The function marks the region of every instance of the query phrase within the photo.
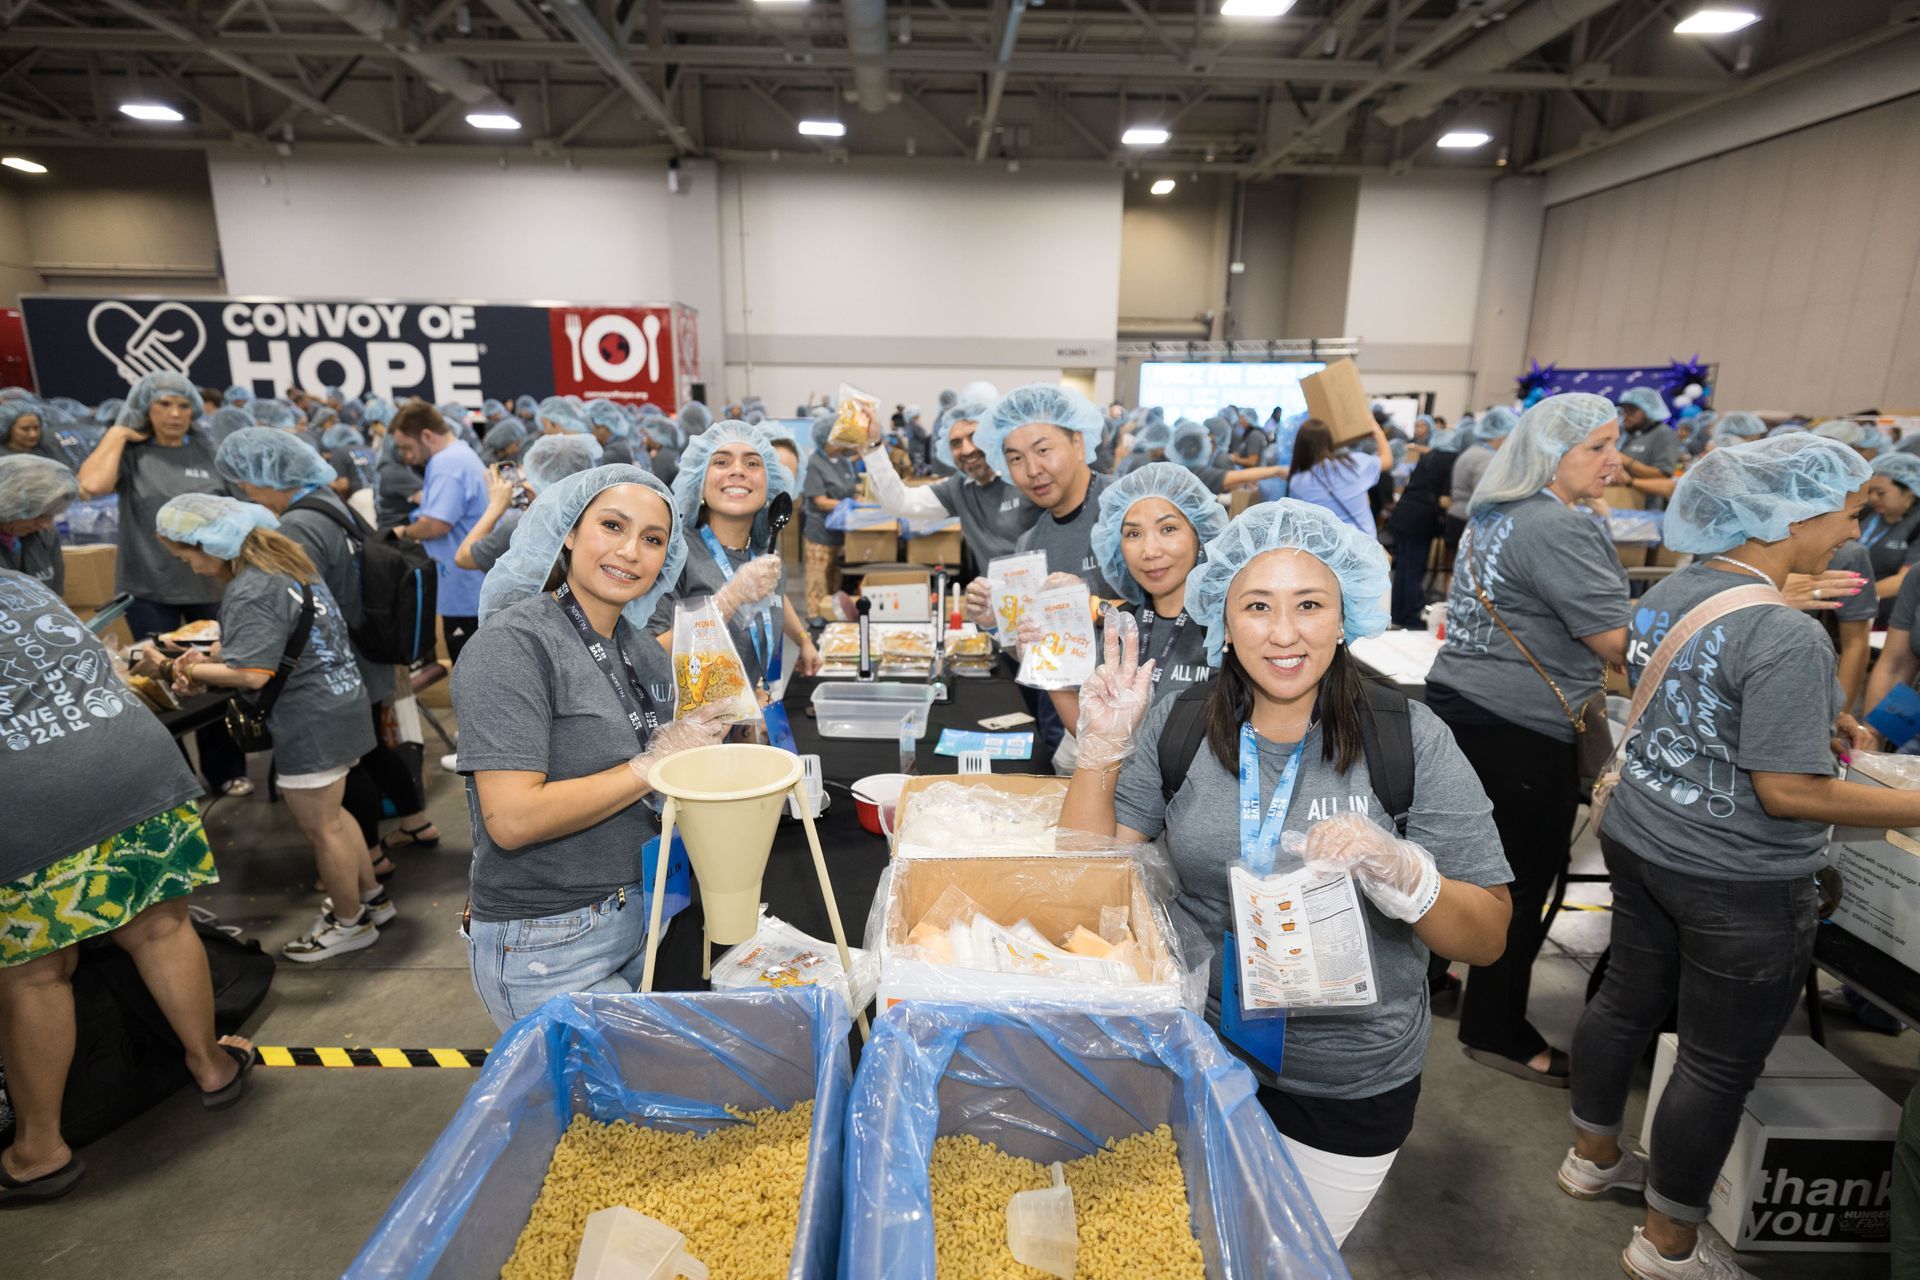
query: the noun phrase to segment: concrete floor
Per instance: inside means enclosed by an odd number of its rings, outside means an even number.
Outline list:
[[[209,1116],[184,1092],[83,1152],[90,1171],[78,1190],[59,1202],[0,1215],[0,1275],[71,1280],[199,1280],[206,1276],[301,1280],[341,1273],[476,1079],[471,1070],[259,1070],[250,1097],[234,1111]],[[1603,1280],[1620,1275],[1616,1258],[1640,1212],[1636,1202],[1579,1203],[1558,1192],[1552,1174],[1569,1141],[1564,1092],[1538,1088],[1474,1065],[1460,1055],[1453,1022],[1436,1024],[1415,1133],[1345,1252],[1356,1280],[1492,1280],[1503,1277]],[[281,963],[272,992],[247,1032],[260,1044],[467,1048],[491,1045],[496,1033],[472,991],[456,920],[465,892],[468,821],[458,781],[430,766],[430,808],[445,837],[439,851],[405,853],[392,891],[402,913],[373,948],[315,967]],[[263,789],[252,798],[215,804],[207,818],[223,880],[194,899],[275,951],[317,911],[311,857],[282,810],[267,803]],[[1567,911],[1536,968],[1534,1017],[1545,1034],[1564,1047],[1579,1014],[1587,974],[1608,933],[1606,913]],[[1920,1035],[1880,1036],[1835,1015],[1829,1018],[1829,1047],[1897,1100],[1913,1087]],[[1884,1255],[1748,1255],[1749,1268],[1765,1280],[1859,1280],[1887,1275]],[[1605,887],[1576,887],[1575,900],[1604,904]],[[1643,1093],[1629,1110],[1629,1132],[1638,1131]],[[1597,853],[1583,841],[1581,862],[1597,865]],[[1805,1034],[1803,1015],[1788,1031]]]

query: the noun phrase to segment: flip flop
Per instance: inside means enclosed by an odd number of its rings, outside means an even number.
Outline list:
[[[57,1171],[37,1178],[24,1180],[13,1178],[0,1164],[0,1204],[18,1203],[31,1200],[46,1200],[56,1198],[71,1190],[85,1173],[84,1162],[75,1154],[66,1165]]]
[[[235,1060],[239,1068],[233,1078],[225,1086],[213,1091],[199,1091],[203,1107],[206,1111],[220,1111],[231,1107],[240,1101],[247,1091],[248,1077],[255,1061],[255,1054],[236,1045],[219,1045],[223,1051]]]
[[[1547,1071],[1540,1071],[1531,1067],[1526,1060],[1517,1060],[1489,1051],[1463,1046],[1464,1052],[1471,1060],[1526,1081],[1550,1088],[1570,1089],[1570,1058],[1563,1050],[1549,1047],[1550,1065]]]
[[[381,844],[384,849],[395,850],[414,847],[433,848],[439,845],[441,837],[437,834],[430,838],[423,838],[418,834],[435,825],[430,821],[411,828],[399,827],[382,838]],[[405,837],[404,842],[395,843],[397,837]]]

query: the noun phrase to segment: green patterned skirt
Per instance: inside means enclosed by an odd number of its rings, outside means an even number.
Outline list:
[[[192,802],[147,819],[43,869],[0,886],[0,968],[23,964],[121,926],[155,904],[184,895],[219,880],[196,803]]]

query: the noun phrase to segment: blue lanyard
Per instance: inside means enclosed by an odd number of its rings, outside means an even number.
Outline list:
[[[1283,770],[1263,822],[1261,816],[1260,764],[1257,737],[1250,724],[1242,723],[1240,730],[1239,770],[1241,854],[1255,874],[1263,876],[1271,872],[1291,802],[1291,798],[1305,746],[1304,737],[1291,754]]]
[[[1875,545],[1890,532],[1890,528],[1877,512],[1870,515],[1867,521],[1862,523],[1859,541],[1865,546],[1870,547]]]
[[[748,623],[749,635],[765,679],[771,660],[772,641],[763,633],[760,614],[757,610]],[[709,526],[701,525],[700,532],[716,563],[724,581],[730,583],[734,575],[734,569],[724,549]]]

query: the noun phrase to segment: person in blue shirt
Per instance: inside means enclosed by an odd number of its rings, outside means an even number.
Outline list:
[[[479,597],[484,573],[459,568],[454,561],[460,544],[488,507],[487,468],[432,404],[416,399],[399,408],[390,425],[396,455],[405,465],[425,467],[424,487],[412,521],[395,527],[396,536],[422,544],[438,567],[438,604],[442,633],[450,659],[457,663],[460,651],[478,625]]]
[[[1327,508],[1346,524],[1372,536],[1377,531],[1369,496],[1382,472],[1394,466],[1390,443],[1379,423],[1371,424],[1372,450],[1364,451],[1335,445],[1330,428],[1318,419],[1308,418],[1296,435],[1288,475],[1288,496]]]

